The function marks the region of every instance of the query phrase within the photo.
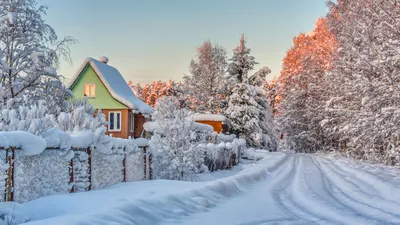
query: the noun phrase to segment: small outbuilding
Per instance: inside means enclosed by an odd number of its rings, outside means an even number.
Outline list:
[[[218,114],[194,114],[194,120],[199,123],[206,124],[212,126],[215,132],[219,133],[224,132],[226,132],[224,128],[225,127],[226,117],[222,115]]]

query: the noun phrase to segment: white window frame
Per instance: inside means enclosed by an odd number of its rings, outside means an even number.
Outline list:
[[[121,111],[112,111],[108,112],[108,123],[109,121],[108,130],[110,132],[120,132],[122,127],[122,115]],[[111,116],[109,116],[113,113],[114,115],[114,129],[111,130],[110,127],[110,122]],[[118,125],[117,127],[117,116],[115,115],[119,114],[120,116],[119,125],[119,129],[117,129]]]
[[[129,119],[129,129],[132,134],[134,131],[135,120],[134,122],[135,114],[132,112],[130,112]]]
[[[84,88],[83,93],[84,91],[84,97],[91,98],[95,98],[96,96],[96,85],[94,84],[84,84]],[[87,85],[89,89],[88,88],[89,92],[89,95],[86,95],[85,97],[85,88]],[[91,93],[91,89],[92,85],[94,88],[94,93]]]

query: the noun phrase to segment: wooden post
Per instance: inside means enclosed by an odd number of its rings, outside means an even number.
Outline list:
[[[5,183],[4,190],[3,201],[7,201],[7,194],[8,178],[7,178]],[[2,148],[0,148],[0,149],[5,151],[5,163],[8,163],[8,153],[7,151],[9,150]],[[8,169],[5,171],[8,172]]]
[[[150,152],[149,157],[149,180],[152,180],[153,178],[152,163],[152,155]]]
[[[15,153],[15,149],[14,147],[10,147],[12,148],[6,150],[6,153],[7,161],[9,165],[8,174],[7,173],[8,177],[6,182],[6,186],[5,199],[7,201],[14,201],[14,169]]]
[[[87,149],[88,158],[88,162],[89,178],[89,186],[88,190],[92,190],[92,156],[91,149],[89,146]]]
[[[70,179],[70,184],[73,184],[72,189],[71,187],[70,193],[76,192],[75,191],[74,176],[74,168],[73,159],[75,158],[72,158],[69,163],[69,167],[70,167],[69,171]]]
[[[147,180],[147,173],[146,175],[147,167],[147,151],[145,145],[143,148],[143,152],[144,168],[144,175],[143,180]]]
[[[124,158],[122,164],[123,162],[123,182],[126,182],[127,180],[126,165],[126,161],[127,155],[128,154],[124,153]]]

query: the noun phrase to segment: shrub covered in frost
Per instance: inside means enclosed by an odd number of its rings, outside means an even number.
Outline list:
[[[165,97],[160,99],[156,105],[153,117],[155,121],[153,129],[154,134],[149,142],[154,156],[153,160],[154,174],[156,178],[166,179],[187,180],[192,179],[194,174],[198,173],[203,163],[204,157],[204,150],[198,145],[207,141],[206,134],[210,135],[211,131],[207,131],[207,129],[198,129],[192,115],[188,110],[180,108],[178,103],[173,97]]]

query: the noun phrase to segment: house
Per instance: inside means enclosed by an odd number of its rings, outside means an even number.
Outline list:
[[[97,109],[101,109],[105,115],[109,124],[107,128],[107,134],[117,137],[124,138],[132,137],[136,138],[141,137],[144,132],[143,125],[150,116],[153,111],[152,107],[139,100],[134,94],[123,77],[117,69],[107,64],[109,59],[105,57],[100,57],[100,59],[86,58],[81,65],[71,80],[69,88],[73,93],[75,97],[86,97],[91,104]]]
[[[224,129],[225,125],[226,117],[222,115],[218,114],[194,114],[194,120],[199,123],[206,124],[212,126],[215,132],[219,133],[224,132],[226,132],[226,128]]]

